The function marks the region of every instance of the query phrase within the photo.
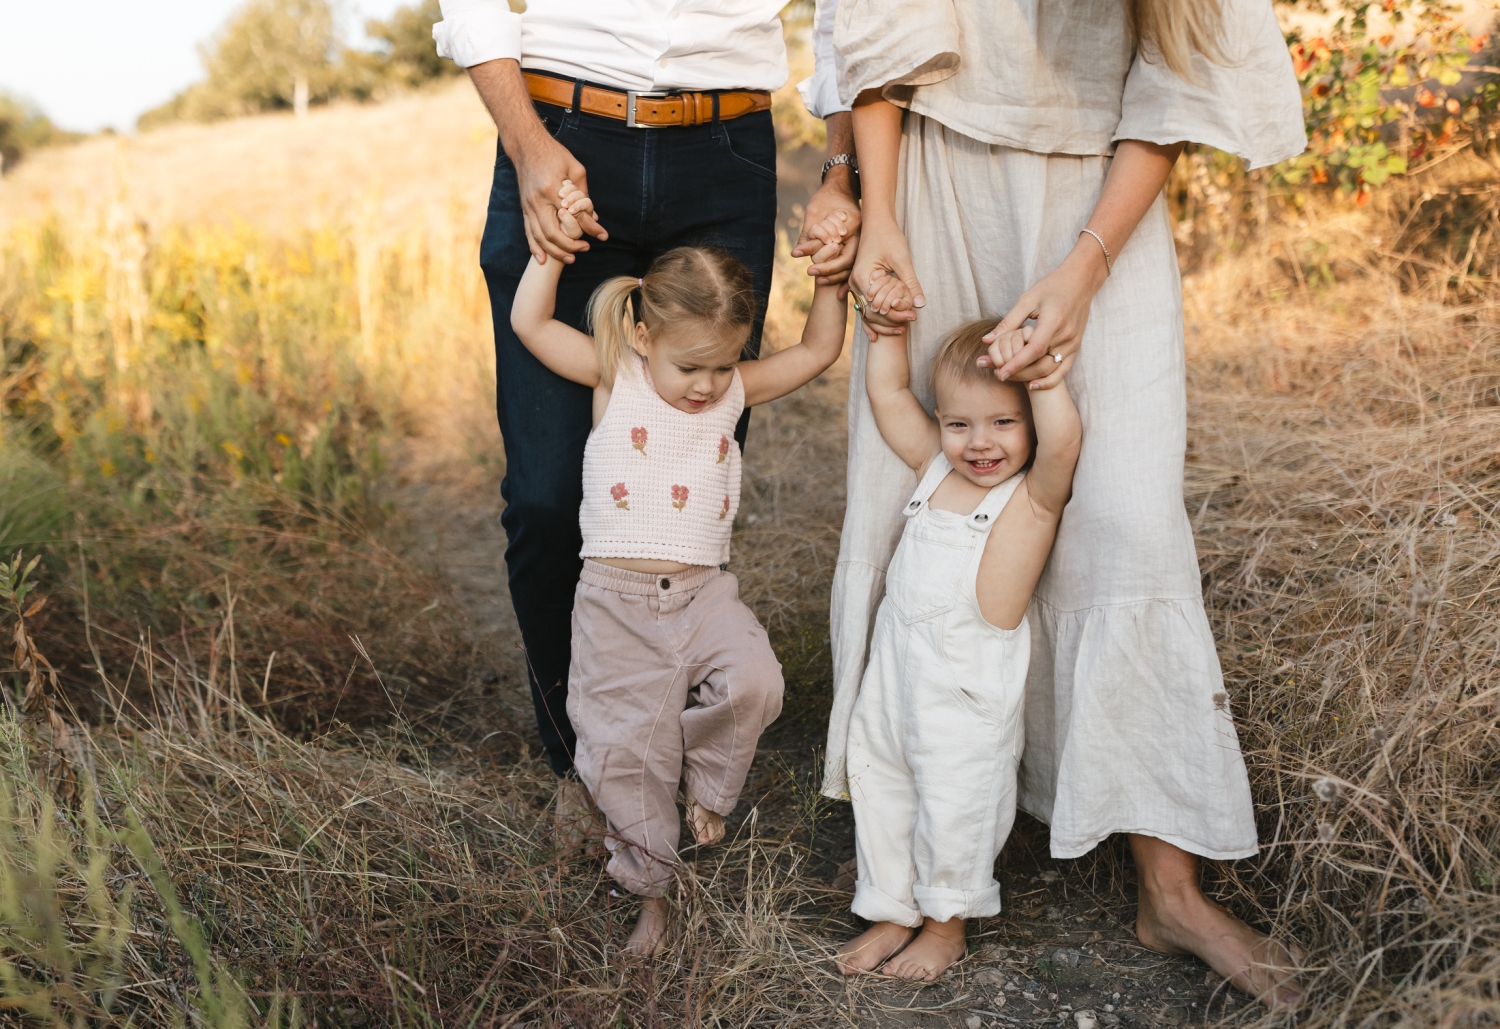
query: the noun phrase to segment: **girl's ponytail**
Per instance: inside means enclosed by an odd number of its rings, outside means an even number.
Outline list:
[[[632,295],[638,287],[638,280],[628,276],[617,276],[606,281],[598,287],[590,299],[586,317],[596,348],[601,382],[607,388],[613,387],[616,372],[623,362],[635,354],[632,343],[637,317]]]

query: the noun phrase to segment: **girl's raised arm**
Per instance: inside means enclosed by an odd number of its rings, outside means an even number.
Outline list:
[[[558,282],[566,265],[556,258],[540,265],[533,256],[524,272],[514,297],[511,312],[511,326],[528,350],[551,371],[565,379],[591,387],[598,386],[601,378],[597,352],[593,338],[553,318]],[[575,211],[592,210],[591,201],[565,181],[558,213],[563,230],[575,239],[582,235],[582,230],[574,215]]]
[[[812,306],[799,343],[758,360],[742,362],[739,367],[745,391],[745,403],[747,407],[765,403],[792,392],[822,373],[837,360],[843,346],[846,320],[846,301],[839,296],[842,287],[838,285],[818,285],[816,289]]]

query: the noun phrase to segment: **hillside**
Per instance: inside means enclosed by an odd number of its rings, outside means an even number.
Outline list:
[[[39,150],[0,183],[0,231],[50,208],[82,221],[100,216],[109,203],[124,193],[136,214],[150,226],[250,224],[273,234],[378,216],[383,228],[396,234],[448,215],[453,204],[476,226],[482,217],[497,140],[493,124],[466,79],[430,91],[404,96],[379,105],[340,104],[313,110],[308,116],[266,115],[205,125],[180,124],[128,137],[98,137],[76,145]]]

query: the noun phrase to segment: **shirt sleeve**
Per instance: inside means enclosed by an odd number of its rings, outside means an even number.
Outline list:
[[[521,60],[521,19],[519,13],[513,13],[507,0],[439,0],[443,19],[433,25],[432,32],[439,57],[449,59],[465,68],[498,59]]]
[[[1121,118],[1112,140],[1136,139],[1165,145],[1180,142],[1205,144],[1243,158],[1251,169],[1272,165],[1300,154],[1307,146],[1301,94],[1291,63],[1289,52],[1269,0],[1229,0],[1223,6],[1225,22],[1225,64],[1217,64],[1195,55],[1196,81],[1188,81],[1161,63],[1154,63],[1138,52],[1126,79]]]
[[[826,118],[831,114],[847,111],[851,108],[839,99],[833,44],[834,26],[839,0],[817,0],[813,34],[813,45],[815,60],[814,75],[798,83],[798,90],[808,111],[816,117]]]
[[[913,87],[939,82],[957,73],[960,60],[958,20],[951,0],[842,0],[834,18],[833,42],[837,87],[841,104],[849,105],[865,89],[885,87],[887,99],[900,103],[909,97]]]

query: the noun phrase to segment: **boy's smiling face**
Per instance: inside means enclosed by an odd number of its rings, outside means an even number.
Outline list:
[[[1034,449],[1029,400],[1024,385],[997,381],[956,381],[941,375],[936,385],[938,422],[942,452],[952,467],[961,475],[976,485],[987,488],[998,485],[1026,466]]]

